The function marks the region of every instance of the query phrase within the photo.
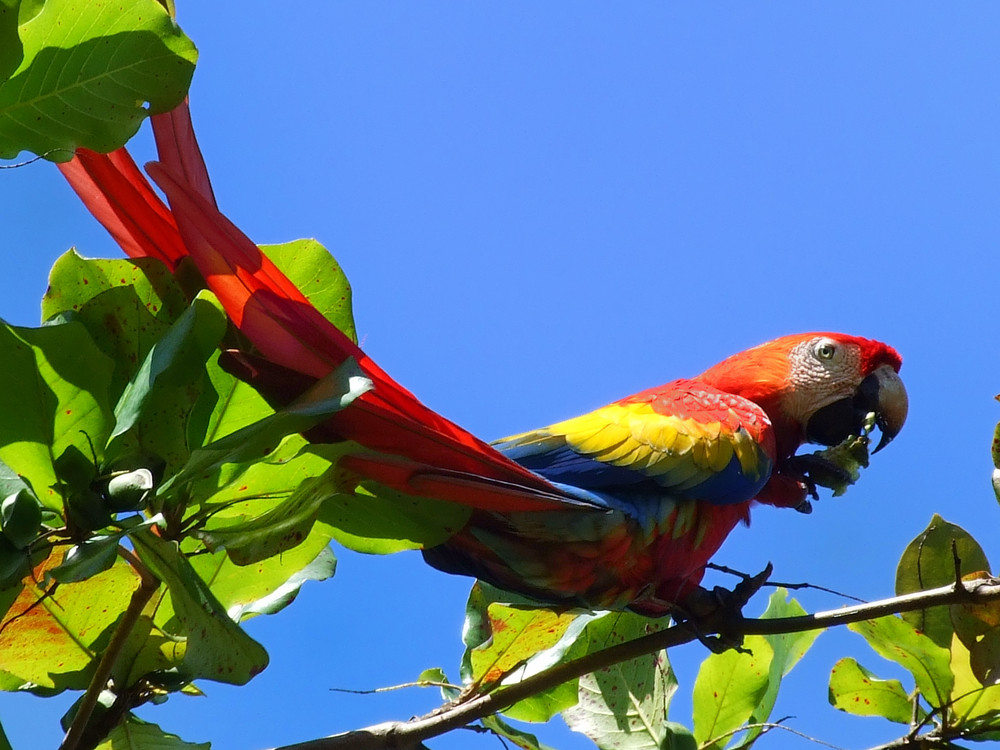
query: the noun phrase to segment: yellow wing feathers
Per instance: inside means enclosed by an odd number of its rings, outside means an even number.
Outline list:
[[[706,501],[733,502],[733,498],[749,498],[769,476],[774,458],[770,423],[761,408],[741,398],[709,389],[677,386],[673,387],[651,391],[536,431],[508,437],[497,444],[501,451],[551,480],[590,489],[632,485],[637,487],[644,479],[682,495],[704,491]]]
[[[563,435],[568,445],[579,453],[608,464],[627,467],[652,477],[670,475],[670,485],[681,486],[689,482],[695,484],[703,479],[705,475],[720,472],[728,466],[735,452],[740,455],[741,464],[755,452],[749,434],[741,441],[739,433],[723,432],[720,423],[704,423],[692,419],[656,413],[651,403],[611,404],[586,415],[552,425],[546,432]],[[758,459],[755,455],[750,463],[755,467]]]

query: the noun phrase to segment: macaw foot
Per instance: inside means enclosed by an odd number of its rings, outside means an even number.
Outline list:
[[[732,649],[742,652],[747,652],[742,646],[743,635],[740,628],[743,618],[742,610],[753,596],[766,584],[773,570],[769,562],[764,570],[754,576],[744,575],[742,581],[730,590],[718,586],[710,590],[699,587],[690,593],[674,612],[675,618],[689,626],[697,638],[713,652],[719,653]]]

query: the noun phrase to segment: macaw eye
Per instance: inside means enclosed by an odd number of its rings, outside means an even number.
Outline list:
[[[819,341],[814,350],[817,357],[823,360],[832,360],[836,352],[836,347],[834,343],[827,340]]]

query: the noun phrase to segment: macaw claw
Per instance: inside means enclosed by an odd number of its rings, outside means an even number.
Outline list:
[[[852,436],[835,446],[811,453],[791,457],[786,464],[786,472],[790,470],[795,473],[806,486],[809,494],[813,499],[818,499],[817,487],[823,487],[833,490],[833,496],[840,496],[859,478],[860,468],[868,466],[869,460],[868,446],[869,438],[863,436]]]
[[[742,647],[743,635],[738,628],[743,619],[742,610],[750,600],[767,582],[773,570],[773,566],[769,562],[764,570],[753,576],[743,575],[743,579],[731,590],[716,586],[711,590],[700,587],[691,592],[685,600],[682,609],[679,605],[675,610],[675,617],[689,627],[698,640],[716,654],[732,649],[742,653],[748,652]]]

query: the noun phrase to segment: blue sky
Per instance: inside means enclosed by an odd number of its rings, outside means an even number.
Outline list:
[[[195,122],[222,208],[258,243],[316,236],[341,262],[354,286],[358,331],[369,354],[428,404],[484,438],[496,438],[572,416],[637,390],[698,372],[734,351],[792,331],[835,330],[886,340],[902,353],[912,409],[907,427],[844,498],[823,498],[811,516],[763,508],[720,552],[717,561],[752,572],[773,561],[778,579],[812,582],[871,599],[891,595],[896,559],[935,511],[970,530],[999,561],[998,508],[989,484],[991,432],[1000,415],[996,322],[1000,105],[996,36],[1000,7],[990,4],[772,2],[767,4],[338,2],[267,6],[223,0],[179,1],[179,21],[202,51],[191,95]],[[341,565],[333,581],[308,586],[289,611],[248,625],[271,652],[272,666],[246,689],[204,684],[205,698],[175,698],[142,714],[191,741],[211,741],[218,750],[263,748],[424,712],[438,702],[430,690],[353,697],[328,690],[402,684],[433,665],[456,677],[467,581],[426,569],[417,553],[374,559],[337,550]],[[0,315],[16,324],[34,324],[49,265],[71,245],[90,255],[118,254],[49,164],[0,172],[7,272],[0,277]],[[844,748],[864,747],[899,736],[887,721],[842,716],[826,704],[826,678],[835,659],[851,653],[883,677],[897,675],[848,632],[825,633],[791,677],[775,712],[797,730]],[[17,748],[56,745],[55,719],[69,701],[4,696],[0,714]],[[695,644],[671,654],[683,682],[672,719],[689,724],[688,693],[703,649]],[[535,729],[544,742],[566,750],[592,746],[555,723]],[[438,750],[498,747],[495,740],[462,734],[429,743]],[[810,610],[837,607],[837,598],[805,592],[800,598]],[[799,736],[774,733],[761,747],[805,747]],[[146,135],[135,143],[140,158],[152,158]]]

